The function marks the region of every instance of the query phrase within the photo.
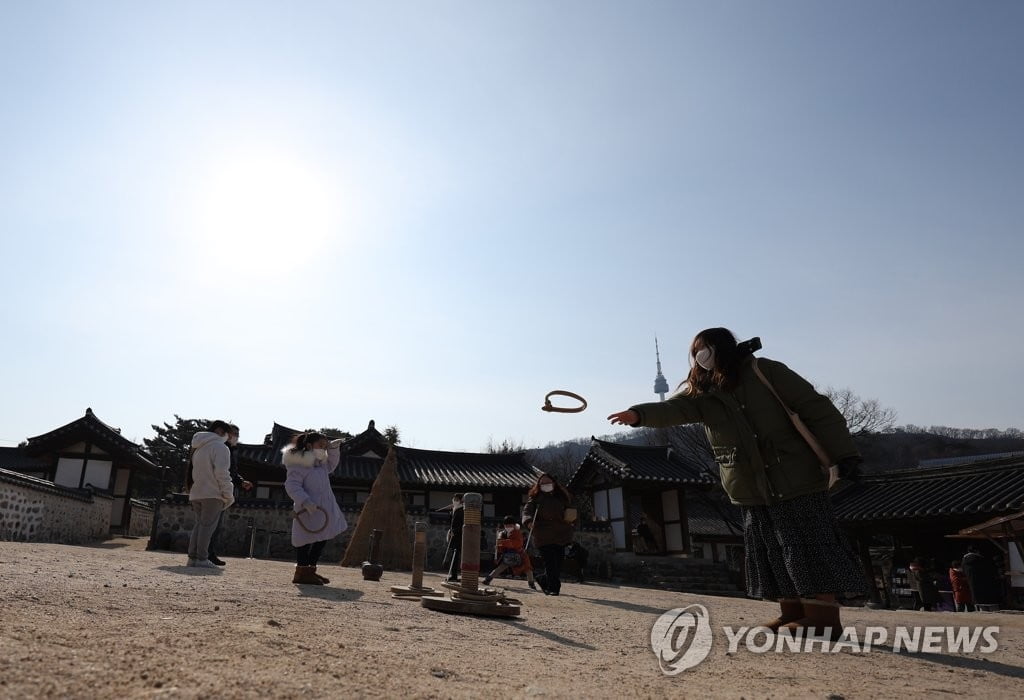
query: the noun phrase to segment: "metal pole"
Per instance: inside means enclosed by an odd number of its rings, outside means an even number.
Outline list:
[[[147,550],[154,550],[158,547],[156,541],[161,505],[164,498],[164,493],[166,474],[169,467],[160,467],[160,476],[158,488],[158,496],[154,505],[153,518],[149,541],[147,545]]]

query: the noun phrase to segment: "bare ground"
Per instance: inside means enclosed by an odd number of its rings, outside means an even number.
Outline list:
[[[362,581],[360,570],[320,566],[333,583],[323,588],[291,585],[292,564],[279,561],[231,559],[222,573],[186,568],[184,555],[144,551],[145,540],[117,539],[92,547],[0,542],[0,698],[69,697],[108,698],[162,696],[187,698],[480,697],[633,697],[828,698],[982,696],[994,699],[1024,696],[1024,616],[845,609],[845,622],[862,630],[865,626],[948,625],[968,619],[979,625],[1000,625],[999,650],[990,654],[897,654],[885,649],[871,652],[754,654],[743,647],[729,655],[721,625],[750,625],[772,616],[773,604],[617,586],[564,584],[560,598],[531,592],[523,582],[509,582],[509,592],[523,601],[523,615],[517,622],[426,611],[415,602],[391,599],[387,586],[409,584],[408,573],[386,573],[380,583]],[[663,611],[699,602],[709,609],[716,640],[707,661],[676,676],[663,676],[649,644],[650,626]],[[437,585],[439,577],[427,574],[426,585]]]

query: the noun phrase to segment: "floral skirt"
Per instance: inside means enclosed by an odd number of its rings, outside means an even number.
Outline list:
[[[745,564],[748,596],[765,599],[808,597],[822,593],[858,595],[866,593],[867,587],[863,567],[837,522],[827,492],[820,492],[794,498],[774,505],[742,506],[744,526]]]

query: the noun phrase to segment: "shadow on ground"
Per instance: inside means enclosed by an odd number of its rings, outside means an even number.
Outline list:
[[[909,652],[902,649],[898,651],[894,650],[892,646],[881,646],[873,649],[887,651],[895,654],[903,658],[950,667],[990,673],[1015,678],[1024,679],[1024,669],[990,660],[985,657],[974,657],[937,653],[922,653]]]
[[[496,619],[497,622],[508,625],[517,629],[537,635],[554,642],[571,647],[596,652],[597,648],[591,645],[564,637],[552,632],[531,627],[520,621],[512,620]]]
[[[155,567],[159,570],[166,571],[172,573],[189,576],[218,576],[223,574],[223,569],[215,569],[195,567],[189,567],[185,565],[180,565],[176,566],[165,566]]]
[[[336,602],[344,602],[357,600],[363,596],[363,592],[358,590],[352,589],[337,588],[328,586],[306,585],[301,585],[295,584],[299,596],[307,597]]]

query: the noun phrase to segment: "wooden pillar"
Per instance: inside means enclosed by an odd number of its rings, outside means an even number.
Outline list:
[[[681,536],[682,542],[683,554],[688,558],[691,554],[691,550],[688,525],[688,514],[686,508],[685,489],[681,487],[676,489],[680,519]]]
[[[877,605],[882,605],[882,600],[875,582],[874,571],[867,536],[857,535],[855,540],[868,586],[870,600]]]

